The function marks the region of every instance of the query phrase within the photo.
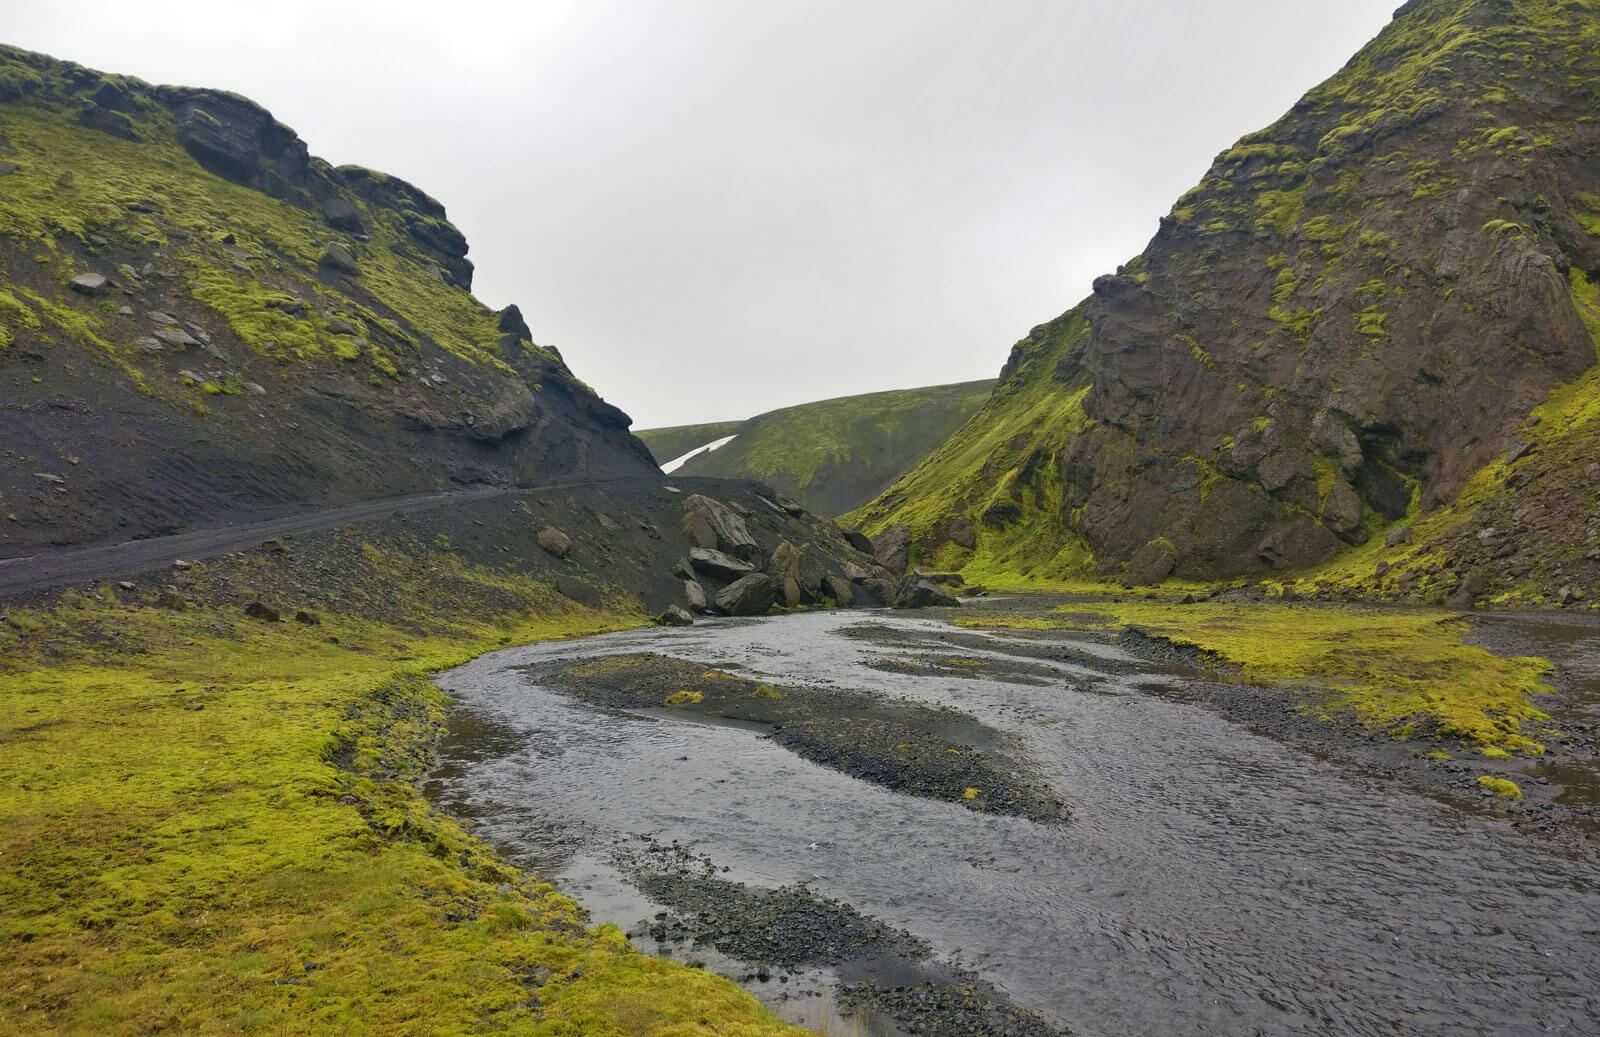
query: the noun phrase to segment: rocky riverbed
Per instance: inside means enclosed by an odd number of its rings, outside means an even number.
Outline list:
[[[1600,869],[1584,848],[1581,805],[1551,776],[1551,812],[1538,799],[1510,808],[1479,797],[1464,777],[1400,744],[1301,715],[1286,689],[1244,685],[1190,648],[1135,634],[961,629],[934,615],[817,613],[613,635],[497,652],[437,678],[458,702],[430,795],[518,863],[550,878],[648,951],[700,962],[740,980],[789,1018],[836,1033],[1461,1032],[1588,1031],[1600,1008]],[[984,782],[1022,789],[1066,813],[989,807],[964,793]],[[986,776],[952,775],[929,763],[937,751],[982,760]],[[1507,619],[1482,637],[1539,640],[1538,628]],[[1585,682],[1581,637],[1565,663],[1569,686]],[[847,744],[859,724],[858,751],[832,757],[807,747]]]

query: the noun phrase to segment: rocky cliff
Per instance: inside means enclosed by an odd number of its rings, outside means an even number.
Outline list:
[[[1143,254],[1095,283],[1092,297],[1014,346],[993,401],[941,450],[862,513],[870,528],[909,523],[922,556],[1032,576],[1208,579],[1316,566],[1427,517],[1452,516],[1408,561],[1441,576],[1455,564],[1446,535],[1488,500],[1507,495],[1505,467],[1575,427],[1542,425],[1531,412],[1595,365],[1600,313],[1600,5],[1586,0],[1412,0],[1371,44],[1279,120],[1218,156],[1203,182],[1178,201]],[[1584,527],[1540,522],[1554,502],[1526,493],[1522,523],[1561,540],[1542,544],[1546,570],[1574,564],[1588,549]],[[1591,497],[1595,483],[1578,468],[1565,476]]]
[[[220,91],[154,86],[10,48],[0,48],[0,480],[0,558],[48,544],[134,537],[307,506],[475,484],[525,485],[655,472],[648,451],[627,433],[629,418],[578,381],[555,350],[538,347],[516,306],[494,313],[472,297],[467,242],[438,202],[404,180],[356,167],[332,167],[260,105]]]

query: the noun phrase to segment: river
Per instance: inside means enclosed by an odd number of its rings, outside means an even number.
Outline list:
[[[596,920],[637,932],[655,909],[615,866],[616,849],[645,836],[694,848],[736,880],[763,887],[797,882],[928,941],[937,957],[975,972],[1013,1004],[1076,1034],[1221,1033],[1600,1033],[1600,868],[1594,860],[1518,833],[1502,822],[1334,765],[1154,690],[1192,677],[1136,660],[1101,637],[1058,633],[1071,658],[1041,662],[1050,679],[989,679],[899,672],[869,663],[924,654],[954,630],[942,620],[905,613],[814,612],[758,621],[715,621],[680,630],[645,630],[498,651],[435,678],[456,700],[443,762],[427,790],[441,807],[473,820],[477,835],[586,904]],[[534,682],[523,666],[648,650],[798,685],[845,687],[954,707],[1014,736],[1072,809],[1066,824],[1039,824],[894,792],[807,762],[750,729],[598,709]],[[792,989],[750,985],[800,1023],[841,1026],[826,997],[796,998]],[[1038,640],[997,631],[963,654],[1004,658]],[[866,1020],[862,1031],[890,1032],[887,1022]],[[891,637],[858,637],[864,623]],[[711,961],[738,975],[738,962]]]

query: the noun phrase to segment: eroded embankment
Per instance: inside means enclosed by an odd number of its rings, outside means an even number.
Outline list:
[[[640,622],[639,606],[574,572],[536,577],[489,569],[452,549],[443,529],[429,536],[391,521],[202,565],[0,609],[0,1029],[9,1032],[373,1032],[490,1030],[523,1033],[663,1032],[705,1026],[740,1035],[791,1032],[728,980],[633,952],[616,929],[589,930],[578,904],[505,862],[420,798],[415,781],[430,766],[446,699],[423,675],[505,644],[585,634]],[[449,532],[464,541],[482,532],[459,515]],[[555,575],[593,606],[554,591]]]

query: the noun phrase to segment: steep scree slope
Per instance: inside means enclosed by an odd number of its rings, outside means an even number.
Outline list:
[[[1143,254],[1095,284],[1090,300],[1034,331],[1013,349],[993,400],[925,463],[860,513],[870,530],[903,521],[913,528],[918,556],[1036,578],[1224,576],[1306,567],[1363,544],[1390,524],[1456,507],[1462,519],[1480,500],[1503,492],[1505,458],[1537,446],[1541,437],[1581,435],[1592,414],[1569,400],[1561,412],[1577,424],[1534,428],[1529,411],[1594,365],[1600,339],[1600,6],[1592,0],[1414,0],[1336,76],[1312,91],[1277,123],[1219,155],[1201,184],[1178,201]],[[1560,543],[1544,545],[1550,558],[1582,559],[1586,527],[1549,528]],[[1457,508],[1463,490],[1476,478],[1472,507]],[[1589,501],[1596,481],[1570,472]],[[1519,520],[1539,529],[1539,500]]]
[[[195,524],[462,484],[525,484],[655,472],[647,451],[626,432],[629,419],[575,378],[555,350],[538,347],[516,306],[494,313],[472,297],[467,243],[438,202],[403,180],[355,167],[331,167],[258,104],[219,91],[153,86],[7,47],[0,50],[0,558],[49,544],[151,535]]]

